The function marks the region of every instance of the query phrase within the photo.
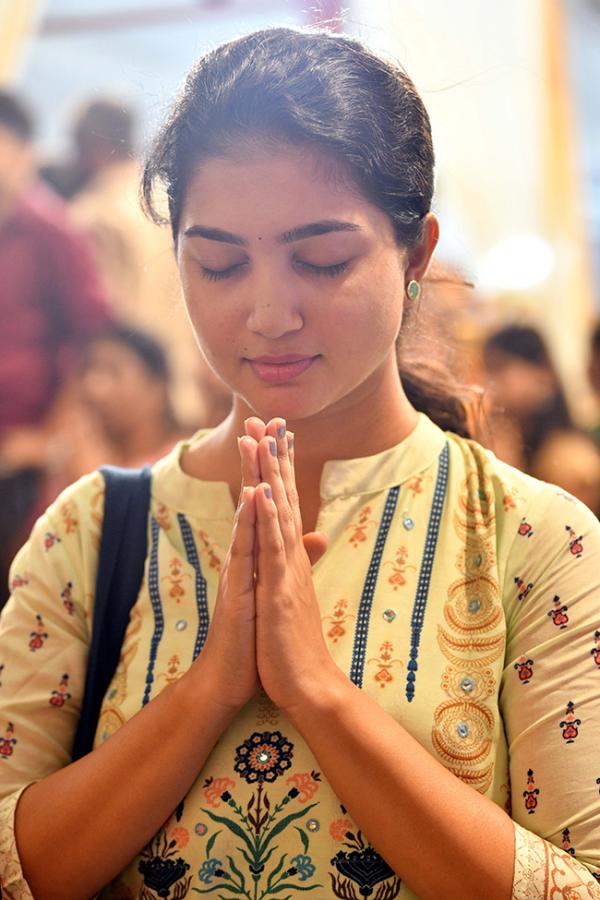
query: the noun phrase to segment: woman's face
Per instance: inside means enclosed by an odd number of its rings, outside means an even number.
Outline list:
[[[212,368],[249,409],[265,418],[281,415],[293,420],[309,417],[335,406],[347,411],[356,399],[366,402],[385,380],[396,377],[395,342],[401,323],[405,282],[405,254],[397,245],[389,218],[328,168],[326,160],[302,149],[254,150],[244,158],[214,158],[202,163],[190,181],[182,212],[178,244],[178,257],[187,307],[196,335]]]

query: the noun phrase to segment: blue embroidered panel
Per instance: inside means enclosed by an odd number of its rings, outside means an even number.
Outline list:
[[[154,630],[151,642],[150,653],[146,677],[145,687],[142,706],[148,703],[154,678],[154,670],[158,648],[164,629],[164,619],[159,588],[158,547],[160,528],[156,519],[151,517],[151,549],[150,553],[148,583],[149,594],[154,616]]]
[[[186,518],[182,513],[178,513],[177,517],[188,561],[193,566],[195,573],[195,593],[198,616],[198,627],[193,655],[193,660],[197,658],[206,640],[209,624],[209,616],[207,592],[207,583],[202,572],[200,561],[191,528]]]
[[[449,444],[446,443],[439,457],[437,478],[430,513],[424,548],[411,621],[411,639],[410,656],[407,668],[406,696],[409,702],[414,700],[419,648],[434,559],[439,533],[441,518],[447,491],[449,463]]]
[[[390,489],[387,497],[374,548],[362,593],[358,612],[350,674],[351,681],[358,687],[362,687],[368,631],[372,605],[382,557],[386,541],[396,508],[400,487],[395,486]]]

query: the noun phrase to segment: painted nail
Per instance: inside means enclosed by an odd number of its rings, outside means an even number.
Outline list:
[[[286,426],[284,423],[283,425],[279,425],[277,428],[277,437],[281,439],[285,437],[286,433]]]
[[[267,498],[270,499],[272,498],[272,494],[271,487],[267,485],[264,489],[264,493]]]
[[[275,441],[271,440],[269,443],[269,447],[271,455],[273,456],[277,456],[277,445]]]
[[[292,450],[294,446],[294,437],[292,436],[288,436],[287,441],[287,445],[289,450]]]

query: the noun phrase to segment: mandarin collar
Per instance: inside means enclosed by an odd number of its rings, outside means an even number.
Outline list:
[[[435,463],[446,441],[445,433],[423,413],[419,413],[416,426],[411,433],[398,444],[374,455],[352,459],[330,460],[325,463],[321,477],[320,496],[325,503],[338,498],[375,493],[403,483]],[[153,495],[156,501],[170,508],[192,515],[199,515],[204,519],[232,519],[234,512],[234,505],[226,482],[199,480],[185,473],[181,467],[182,454],[190,447],[209,434],[209,429],[198,432],[189,439],[179,442],[167,456],[157,462],[153,467],[154,486]]]

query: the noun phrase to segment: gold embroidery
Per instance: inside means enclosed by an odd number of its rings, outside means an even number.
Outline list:
[[[432,732],[432,744],[447,768],[463,781],[482,793],[488,790],[493,776],[493,738],[496,722],[488,700],[496,693],[497,677],[491,665],[503,655],[505,645],[504,622],[499,586],[496,578],[495,515],[492,490],[483,472],[474,468],[467,476],[460,493],[454,525],[462,546],[456,557],[456,566],[462,576],[450,585],[444,611],[444,624],[438,626],[437,635],[439,647],[449,663],[442,674],[441,685],[447,697],[435,710]]]

